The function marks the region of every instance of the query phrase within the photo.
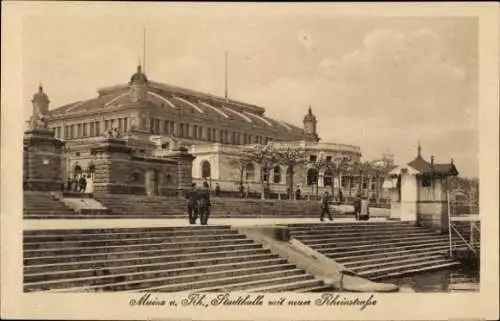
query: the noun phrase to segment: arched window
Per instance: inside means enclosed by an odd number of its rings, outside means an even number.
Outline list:
[[[330,169],[329,169],[325,171],[323,179],[324,186],[331,186],[333,182],[333,171]]]
[[[202,178],[207,178],[211,177],[211,167],[209,162],[207,161],[203,161],[202,164],[201,168],[202,170]]]
[[[246,172],[246,176],[245,176],[247,181],[254,181],[255,179],[255,168],[253,163],[248,163],[245,168]]]
[[[307,175],[307,185],[315,185],[317,184],[318,176],[317,170],[312,168],[308,170]]]
[[[281,183],[281,169],[278,165],[274,167],[273,171],[274,175],[273,182],[276,183]]]

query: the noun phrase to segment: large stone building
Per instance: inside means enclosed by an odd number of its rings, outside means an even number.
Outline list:
[[[49,111],[49,100],[41,86],[33,98],[33,108],[45,117],[56,138],[66,141],[63,163],[63,176],[68,177],[82,171],[92,172],[94,157],[91,152],[91,146],[103,135],[119,135],[136,154],[159,156],[166,155],[175,146],[185,146],[196,158],[193,163],[192,174],[195,180],[207,179],[213,186],[217,181],[223,190],[237,190],[240,183],[244,183],[248,189],[258,190],[262,176],[258,164],[246,164],[244,168],[238,168],[237,161],[243,147],[255,144],[265,145],[271,143],[275,146],[290,144],[306,152],[307,162],[294,171],[294,184],[302,189],[304,194],[318,192],[341,185],[346,196],[362,184],[358,174],[344,175],[336,186],[332,177],[342,177],[326,167],[317,166],[321,162],[326,163],[341,160],[359,162],[361,155],[360,147],[355,146],[321,142],[316,129],[317,121],[310,106],[303,120],[303,128],[265,116],[265,108],[245,103],[156,82],[150,81],[138,66],[128,83],[99,89],[97,97],[88,100],[78,101]],[[288,179],[286,166],[275,165],[265,177],[272,191],[281,192],[286,190]],[[363,182],[364,190],[378,190],[382,185],[383,178],[377,178],[375,182]]]

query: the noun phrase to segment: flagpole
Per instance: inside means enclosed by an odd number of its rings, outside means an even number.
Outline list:
[[[228,66],[227,62],[228,58],[228,53],[229,52],[225,51],[225,98],[227,102],[228,100],[228,88],[227,90],[228,84]]]
[[[146,29],[144,26],[143,33],[143,73],[146,73]]]

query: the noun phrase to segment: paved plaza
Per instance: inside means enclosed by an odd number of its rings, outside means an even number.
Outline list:
[[[154,227],[165,227],[172,226],[176,227],[185,226],[190,226],[187,219],[96,219],[74,220],[23,220],[24,230],[63,229],[77,229],[114,228]],[[209,220],[208,225],[228,225],[237,227],[246,226],[265,226],[281,224],[313,223],[322,224],[354,223],[358,222],[352,217],[337,218],[332,221],[328,221],[320,222],[318,218],[283,218],[257,219],[237,218],[233,219],[223,218],[215,218]],[[372,218],[367,222],[382,222],[387,221],[387,218]],[[359,223],[366,223],[365,220]]]

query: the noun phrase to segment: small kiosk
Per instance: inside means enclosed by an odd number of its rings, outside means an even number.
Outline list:
[[[430,162],[423,159],[421,155],[421,147],[419,144],[418,149],[418,155],[413,161],[395,168],[389,173],[393,183],[391,198],[391,213],[390,218],[403,221],[412,222],[419,226],[431,228],[442,233],[448,232],[448,207],[447,205],[448,177],[458,175],[458,171],[453,163],[435,164],[433,155]]]

